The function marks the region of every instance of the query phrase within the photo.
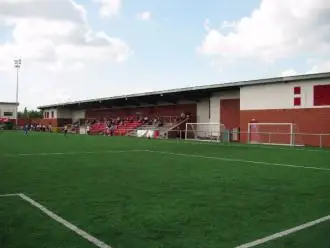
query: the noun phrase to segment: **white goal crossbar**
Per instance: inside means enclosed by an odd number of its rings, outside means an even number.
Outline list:
[[[282,145],[286,145],[291,146],[302,145],[301,141],[296,140],[297,126],[295,123],[248,123],[248,135],[247,139],[249,144],[259,144]]]
[[[224,125],[220,123],[186,123],[185,134],[185,139],[188,140],[210,141],[221,141],[222,139],[222,133],[225,129]]]

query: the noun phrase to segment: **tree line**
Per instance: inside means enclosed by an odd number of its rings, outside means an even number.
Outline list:
[[[43,118],[43,111],[41,110],[29,110],[25,107],[23,111],[18,111],[18,118],[30,119],[34,119]]]

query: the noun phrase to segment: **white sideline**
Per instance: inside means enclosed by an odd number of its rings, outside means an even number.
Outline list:
[[[63,225],[67,228],[71,230],[81,237],[87,240],[91,243],[100,248],[113,248],[86,232],[74,225],[48,209],[44,206],[22,193],[17,193],[19,194],[8,194],[0,195],[0,197],[18,196],[22,199],[29,203],[33,206],[37,208],[44,213],[57,222]]]
[[[148,150],[144,150],[144,151],[152,153],[156,153],[168,155],[182,156],[187,157],[192,157],[206,159],[211,159],[225,161],[234,162],[238,162],[252,164],[259,164],[275,166],[287,167],[296,168],[308,169],[317,170],[330,171],[330,168],[320,167],[309,166],[297,165],[289,164],[277,163],[258,161],[248,160],[229,158],[220,157],[206,156],[190,154],[178,153],[162,151]]]
[[[169,139],[165,139],[161,141],[164,141],[170,143],[183,143],[187,144],[204,146],[206,145],[223,146],[232,147],[236,147],[256,149],[264,149],[279,150],[298,151],[313,152],[330,153],[330,150],[325,149],[319,147],[315,149],[309,149],[305,147],[280,147],[271,145],[253,144],[245,144],[241,143],[237,144],[233,142],[231,143],[226,143],[210,141],[202,142],[199,140],[179,140]]]
[[[62,156],[67,155],[90,154],[118,153],[135,152],[146,152],[163,154],[179,156],[192,157],[205,159],[209,159],[225,161],[234,162],[238,162],[250,164],[261,164],[266,165],[286,167],[297,168],[308,169],[315,170],[330,171],[330,168],[322,167],[309,166],[289,164],[280,163],[276,163],[260,161],[247,160],[230,158],[220,157],[206,156],[190,154],[178,153],[162,151],[152,150],[144,149],[146,150],[142,150],[135,149],[137,150],[117,150],[97,151],[65,152],[43,153],[36,153],[14,154],[5,154],[5,156],[13,157],[24,156],[45,156],[58,155]]]
[[[54,156],[58,155],[62,156],[63,155],[69,155],[88,154],[93,154],[112,153],[117,153],[136,152],[142,152],[145,150],[108,150],[104,151],[85,151],[67,152],[52,152],[46,153],[48,152],[40,153],[29,153],[11,154],[5,154],[5,156],[10,157],[18,157],[23,156],[21,157],[28,156],[47,156],[54,155]]]
[[[19,196],[19,193],[16,193],[12,194],[4,194],[0,195],[0,197],[6,197],[15,196]]]
[[[252,242],[237,246],[237,247],[234,248],[249,248],[254,247],[267,242],[283,237],[302,230],[319,224],[330,220],[330,215],[311,221],[301,225],[285,230],[281,232],[276,233],[272,235],[259,239]]]

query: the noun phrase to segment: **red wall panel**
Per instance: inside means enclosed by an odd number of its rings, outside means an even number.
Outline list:
[[[326,85],[314,85],[314,106],[325,106],[329,105],[330,107],[330,84]]]
[[[256,119],[260,123],[264,122],[273,123],[295,123],[297,127],[296,133],[306,133],[300,137],[303,143],[307,145],[319,146],[320,142],[320,136],[310,135],[311,134],[329,134],[328,136],[323,136],[323,141],[322,141],[324,145],[330,146],[330,112],[330,108],[308,108],[306,109],[288,109],[266,110],[248,110],[240,111],[240,125],[242,133],[241,138],[242,142],[246,142],[247,138],[246,133],[248,128],[248,124],[252,119]]]
[[[220,120],[222,124],[224,124],[227,129],[231,129],[236,128],[240,126],[240,99],[222,99],[224,100],[220,100]]]

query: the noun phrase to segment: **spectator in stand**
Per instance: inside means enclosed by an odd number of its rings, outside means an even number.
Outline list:
[[[110,136],[113,136],[114,134],[115,126],[113,123],[110,127]]]
[[[180,116],[183,121],[186,117],[186,115],[183,111]]]
[[[144,117],[144,122],[145,124],[148,123],[148,119],[149,120],[147,116]]]

